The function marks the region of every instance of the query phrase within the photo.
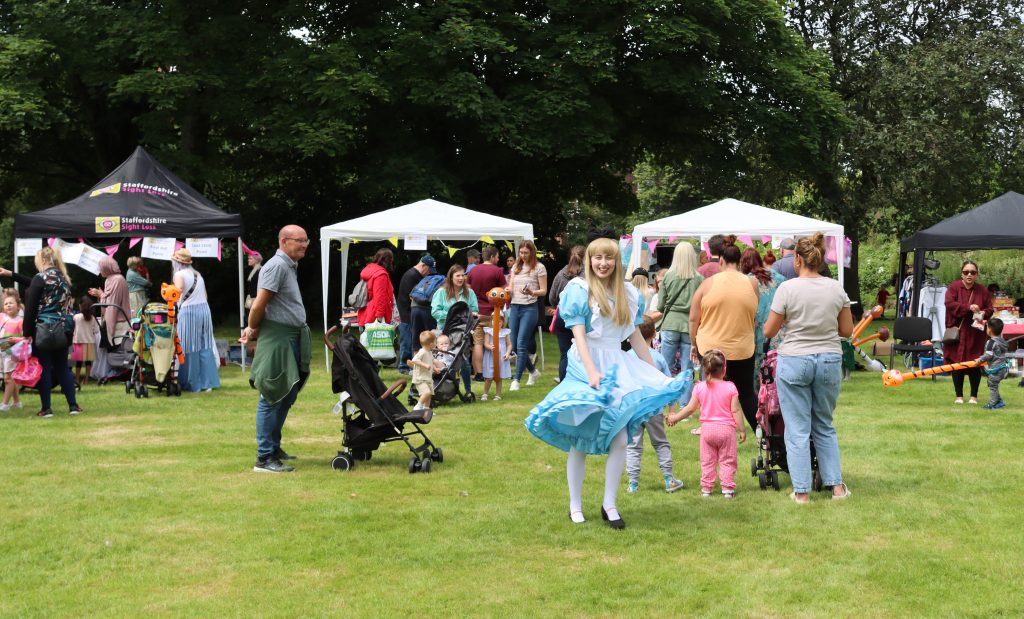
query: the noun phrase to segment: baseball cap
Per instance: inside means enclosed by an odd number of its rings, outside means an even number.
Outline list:
[[[419,261],[420,262],[428,266],[431,272],[436,272],[436,261],[432,256],[428,254],[421,257]]]

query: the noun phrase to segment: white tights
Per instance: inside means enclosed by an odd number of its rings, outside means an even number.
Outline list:
[[[617,493],[625,466],[627,441],[625,428],[613,438],[610,447],[605,472],[605,491],[602,505],[612,521],[619,518],[616,508]],[[571,513],[582,512],[582,490],[585,473],[585,461],[586,453],[570,448],[567,463],[567,478],[569,490]]]

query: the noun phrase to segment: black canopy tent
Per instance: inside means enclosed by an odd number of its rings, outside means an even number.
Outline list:
[[[14,239],[52,238],[91,238],[104,239],[134,237],[180,238],[236,238],[238,245],[239,324],[244,322],[244,298],[242,237],[243,229],[241,215],[223,211],[157,161],[140,146],[119,166],[85,193],[69,201],[47,209],[16,215],[14,223]]]
[[[914,252],[914,287],[909,315],[917,315],[920,288],[916,283],[922,281],[925,252],[931,250],[1009,249],[1024,248],[1024,195],[1010,191],[969,211],[953,216],[902,240],[899,271],[899,282],[904,281],[907,254]]]

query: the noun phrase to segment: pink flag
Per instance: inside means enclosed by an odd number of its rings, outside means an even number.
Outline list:
[[[772,237],[769,235],[764,235],[761,240],[764,245],[767,245],[771,243]]]
[[[129,244],[129,248],[132,248],[142,240],[142,238],[140,237],[133,237],[135,238],[131,238]]]
[[[222,243],[219,239],[218,242],[218,253],[217,257],[218,261],[222,261]]]
[[[826,255],[826,261],[830,264],[836,264],[837,257],[836,252],[836,241],[835,237],[830,236],[826,238],[826,244],[827,248]]]
[[[702,249],[706,254],[709,258],[711,254],[709,244],[707,241],[703,241],[705,242],[702,242]]]
[[[260,253],[256,251],[247,246],[248,245],[243,242],[242,243],[242,247],[243,251],[247,256],[251,256],[255,254]]]
[[[740,235],[736,238],[742,242],[749,247],[753,247],[753,241],[751,235]]]
[[[658,244],[658,240],[652,240],[647,242],[647,245],[650,252],[651,256],[655,256],[655,251]]]
[[[175,251],[179,250],[185,246],[185,243],[181,241],[176,241],[175,244]]]
[[[678,238],[678,236],[672,235],[674,236],[670,236],[668,242],[671,244],[675,244],[675,242]]]
[[[105,250],[108,255],[112,257],[118,251],[120,243],[111,245],[105,247]]]
[[[52,237],[50,238],[48,238],[47,241],[49,247],[52,247],[56,241],[56,238]]]

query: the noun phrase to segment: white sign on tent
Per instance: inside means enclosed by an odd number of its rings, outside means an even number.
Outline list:
[[[175,250],[176,239],[172,238],[163,238],[145,237],[142,242],[141,257],[170,261]]]
[[[38,250],[42,248],[42,241],[41,237],[36,239],[16,239],[16,256],[21,257],[33,257]]]
[[[220,241],[216,238],[187,238],[185,242],[185,247],[190,251],[193,258],[220,258]]]
[[[404,249],[408,251],[419,250],[427,250],[427,235],[415,234],[405,235],[404,245]]]
[[[90,272],[95,275],[100,275],[100,260],[109,256],[107,253],[91,247],[87,245],[82,244],[82,249],[80,254],[76,263],[79,267]]]
[[[58,239],[53,244],[52,248],[60,253],[62,261],[68,264],[77,264],[85,247],[84,243],[77,243],[71,244]]]

